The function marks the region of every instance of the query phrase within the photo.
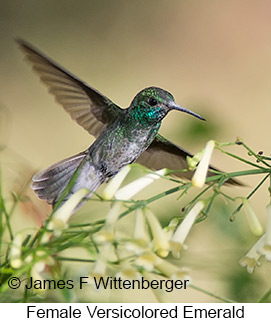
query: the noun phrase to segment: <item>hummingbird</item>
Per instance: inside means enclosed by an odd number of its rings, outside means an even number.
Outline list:
[[[62,203],[78,190],[84,187],[90,191],[88,198],[95,192],[102,183],[106,182],[120,171],[125,165],[137,162],[151,169],[157,170],[163,168],[174,169],[188,169],[186,160],[187,156],[192,157],[191,154],[169,141],[158,133],[162,121],[170,111],[178,111],[187,113],[201,120],[206,120],[198,114],[177,104],[172,94],[158,87],[148,87],[136,94],[128,108],[121,108],[105,96],[72,74],[24,40],[19,39],[17,42],[31,64],[34,71],[38,73],[40,79],[47,87],[49,91],[77,123],[97,139],[89,148],[75,155],[58,162],[34,175],[31,187],[37,196],[53,206],[57,203],[74,174],[78,169],[78,174],[72,187]],[[174,174],[185,179],[192,179],[192,170]]]

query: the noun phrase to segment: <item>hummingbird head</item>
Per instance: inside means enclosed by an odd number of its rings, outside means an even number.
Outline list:
[[[166,116],[168,112],[172,110],[176,110],[184,112],[192,115],[202,120],[206,120],[199,115],[185,108],[180,106],[176,103],[172,94],[167,91],[160,88],[154,87],[150,87],[144,89],[137,94],[133,100],[128,110],[130,114],[133,114],[138,121],[145,122],[151,124],[156,124],[162,121],[162,119]]]

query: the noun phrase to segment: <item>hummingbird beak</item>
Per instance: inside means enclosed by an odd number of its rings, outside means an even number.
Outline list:
[[[190,110],[180,106],[174,102],[171,102],[168,106],[170,109],[175,110],[176,110],[187,113],[195,117],[201,119],[199,120],[207,121],[204,118]]]

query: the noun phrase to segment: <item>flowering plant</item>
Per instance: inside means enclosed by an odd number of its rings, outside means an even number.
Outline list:
[[[195,170],[191,183],[170,177],[171,170],[164,169],[154,172],[144,169],[145,175],[125,185],[121,185],[133,168],[142,166],[130,165],[123,168],[105,187],[100,195],[96,193],[92,200],[111,205],[105,216],[92,222],[72,223],[71,218],[77,206],[90,193],[85,189],[78,190],[66,203],[56,207],[38,229],[34,228],[34,234],[30,234],[23,230],[14,233],[11,218],[16,206],[23,202],[23,194],[16,196],[9,210],[0,186],[1,220],[0,240],[1,244],[0,292],[4,295],[9,292],[9,277],[19,277],[21,282],[30,278],[41,281],[48,279],[64,279],[69,273],[70,268],[64,265],[74,263],[87,264],[82,271],[89,278],[88,287],[95,290],[94,280],[98,277],[121,277],[128,280],[143,278],[149,280],[188,280],[190,288],[204,293],[222,301],[232,300],[207,291],[192,282],[195,277],[193,264],[187,264],[185,259],[194,229],[197,223],[201,223],[209,217],[216,200],[220,197],[228,204],[240,203],[234,211],[228,211],[228,221],[234,223],[241,209],[244,208],[248,226],[252,235],[261,236],[255,245],[240,260],[240,265],[246,267],[250,275],[261,262],[261,258],[271,262],[271,203],[267,204],[266,229],[264,230],[251,205],[251,201],[254,195],[270,177],[271,167],[270,158],[252,151],[242,140],[238,139],[235,143],[219,144],[212,140],[208,142],[204,150],[188,160],[189,168]],[[264,176],[256,187],[245,197],[241,196],[233,197],[225,193],[223,184],[231,179],[252,174],[259,174]],[[210,177],[210,161],[214,149],[230,156],[251,167],[251,169],[228,173],[213,170]],[[174,194],[179,193],[176,203],[181,211],[163,221],[156,216],[150,204]],[[137,194],[153,183],[162,180],[168,181],[175,186],[145,199],[137,199]],[[24,301],[32,300],[36,297],[46,297],[47,288],[34,288],[24,289],[20,294]],[[242,158],[229,152],[224,148],[234,145],[242,146],[249,154],[249,159]],[[162,289],[152,289],[155,299],[159,301],[168,301],[168,292]],[[77,294],[63,289],[62,295],[65,301],[75,300]],[[84,257],[66,255],[76,248],[85,251]],[[129,219],[125,228],[121,227],[122,220]],[[184,197],[192,192],[192,198],[187,202]],[[271,293],[270,289],[263,297],[267,299]],[[256,157],[256,162],[250,160]]]

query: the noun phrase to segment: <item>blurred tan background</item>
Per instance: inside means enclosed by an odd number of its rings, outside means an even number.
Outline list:
[[[271,153],[269,134],[271,115],[271,2],[267,0],[223,0],[187,1],[145,0],[131,1],[89,0],[69,1],[3,0],[0,5],[0,146],[9,148],[1,151],[0,156],[6,179],[16,176],[19,164],[28,165],[32,172],[87,148],[94,139],[71,120],[61,107],[57,105],[24,60],[13,39],[20,37],[27,40],[61,65],[123,107],[127,107],[135,94],[143,88],[152,85],[161,87],[171,92],[178,103],[204,116],[208,120],[204,125],[190,116],[175,112],[170,114],[163,122],[161,133],[172,141],[195,154],[210,138],[222,142],[234,141],[238,135],[255,151],[263,150],[267,156]],[[210,236],[217,230],[210,221],[194,230],[200,236],[199,244],[191,237],[191,246],[198,258],[197,264],[204,262],[207,269],[204,245],[209,251],[214,249]],[[213,291],[227,291],[230,295],[229,288],[224,288],[219,275],[211,273],[206,279],[200,266],[194,283]],[[249,168],[236,161],[216,152],[212,162],[224,171],[235,171]],[[268,202],[267,184],[253,197],[252,204],[265,226],[265,207]],[[253,176],[243,179],[249,186],[229,191],[234,196],[245,196],[262,177]],[[197,301],[213,301],[203,294],[191,292],[191,296],[186,296],[180,300]],[[225,250],[229,255],[228,242],[222,238],[216,247]],[[241,252],[237,249],[233,264],[239,270],[238,260]],[[264,284],[268,269],[264,269],[258,279]],[[230,150],[241,155],[245,155],[241,147]],[[158,210],[161,216],[171,212]],[[216,264],[215,260],[210,262],[210,268]],[[244,252],[249,249],[249,244],[244,246]],[[11,183],[7,180],[6,188]],[[99,210],[95,203],[94,210]],[[178,204],[175,211],[182,206]],[[244,274],[245,268],[239,271]],[[166,187],[162,185],[160,191]]]

